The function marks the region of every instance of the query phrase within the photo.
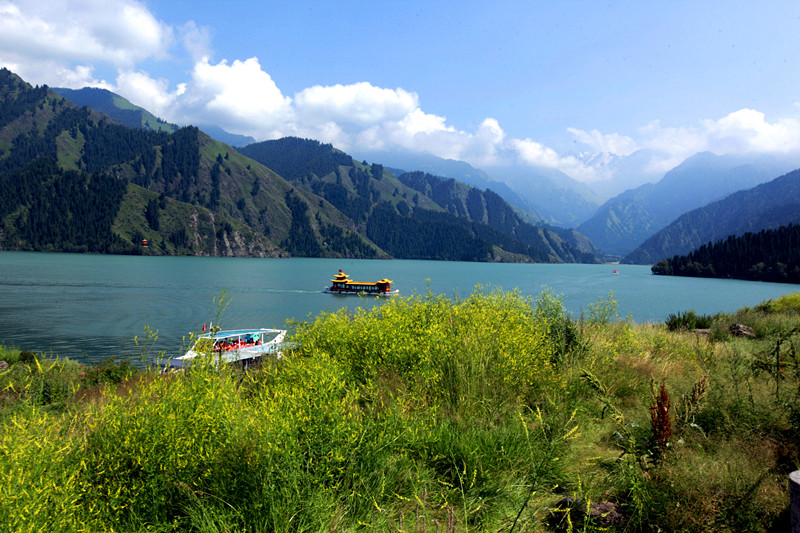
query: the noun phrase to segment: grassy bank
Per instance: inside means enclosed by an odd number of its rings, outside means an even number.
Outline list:
[[[0,355],[11,365],[0,373],[2,427],[0,441],[0,522],[11,531],[438,531],[770,531],[788,527],[788,473],[800,467],[800,295],[790,296],[730,315],[700,317],[688,312],[670,317],[669,325],[635,324],[618,317],[612,297],[597,302],[581,320],[568,316],[558,298],[547,292],[532,300],[513,293],[477,289],[471,297],[457,301],[431,295],[397,298],[371,310],[323,314],[294,327],[295,350],[280,362],[270,361],[248,372],[199,363],[187,374],[160,375],[113,362],[94,368],[5,348]],[[752,336],[733,337],[728,327],[735,322],[751,326]],[[699,317],[707,320],[704,335],[689,331]]]

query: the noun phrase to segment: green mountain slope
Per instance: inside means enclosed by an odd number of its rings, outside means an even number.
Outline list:
[[[726,239],[707,243],[686,255],[677,255],[670,259],[663,259],[651,268],[654,274],[699,277],[716,277],[790,283],[800,283],[800,226],[791,224],[776,229],[764,230],[757,233],[747,232],[740,236],[730,236]]]
[[[142,108],[133,104],[123,97],[105,89],[95,88],[85,88],[77,90],[65,88],[54,88],[51,89],[80,107],[86,106],[96,111],[101,112],[131,128],[142,128],[156,131],[173,132],[180,128],[176,125],[168,123]]]
[[[636,264],[652,264],[664,258],[686,254],[704,244],[747,232],[756,232],[794,223],[800,223],[800,170],[796,170],[773,180],[750,189],[737,192],[723,199],[685,214],[647,240],[633,252],[624,258],[624,262]]]
[[[591,189],[556,170],[523,166],[496,166],[487,171],[475,168],[465,162],[444,159],[428,154],[413,153],[404,151],[363,151],[362,155],[372,161],[378,161],[390,168],[403,169],[397,175],[411,171],[423,171],[429,174],[453,179],[479,189],[491,189],[520,212],[525,220],[534,224],[545,223],[558,226],[573,227],[592,216],[599,206],[599,201]]]
[[[494,191],[510,204],[519,210],[525,220],[531,223],[541,222],[541,217],[533,206],[510,188],[507,184],[494,180],[484,171],[473,167],[466,162],[440,158],[430,154],[400,150],[384,150],[380,151],[362,151],[359,156],[371,161],[377,161],[389,168],[391,172],[398,176],[407,172],[419,171],[445,178],[452,178],[460,182],[479,189],[488,189]]]
[[[0,191],[4,207],[0,243],[3,249],[43,249],[125,253],[266,256],[304,255],[338,257],[387,257],[386,253],[354,230],[352,222],[328,202],[313,194],[293,186],[275,173],[191,127],[169,133],[130,128],[86,107],[80,108],[45,87],[35,89],[6,69],[0,70],[0,176],[36,176],[43,183],[57,184],[65,179],[64,170],[76,172],[66,177],[111,187],[111,178],[127,185],[114,217],[91,222],[102,225],[103,242],[84,242],[68,233],[48,241],[48,232],[94,212],[65,211],[66,222],[52,216],[48,227],[27,224],[26,213],[50,212],[59,206],[44,187],[34,187],[38,195],[13,193],[10,188]],[[29,165],[38,165],[36,174],[26,170]],[[142,238],[148,238],[148,248],[142,248]]]
[[[546,227],[536,227],[524,221],[509,204],[492,191],[482,191],[451,179],[446,179],[421,172],[411,172],[395,176],[381,165],[360,163],[329,145],[296,138],[287,138],[250,145],[240,149],[242,153],[270,167],[296,185],[325,198],[350,217],[371,240],[395,257],[464,260],[504,260],[550,262],[594,262],[591,243],[570,231],[558,232]]]

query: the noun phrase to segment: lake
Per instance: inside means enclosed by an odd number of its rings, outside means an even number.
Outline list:
[[[380,305],[380,300],[324,294],[320,292],[339,268],[358,281],[373,281],[387,276],[404,296],[430,292],[451,297],[467,297],[477,285],[519,290],[522,294],[537,296],[545,287],[562,296],[566,308],[576,317],[591,304],[613,293],[620,314],[641,322],[665,320],[669,314],[692,309],[703,314],[728,312],[800,290],[800,285],[725,280],[652,276],[648,266],[552,264],[504,264],[399,260],[214,258],[121,256],[0,251],[0,344],[94,363],[107,357],[138,357],[143,350],[135,344],[134,337],[143,338],[146,325],[159,332],[155,350],[174,356],[183,350],[183,337],[216,319],[218,309],[214,303],[224,293],[230,299],[219,324],[226,328],[283,327],[289,319],[304,320],[319,313],[349,307]]]

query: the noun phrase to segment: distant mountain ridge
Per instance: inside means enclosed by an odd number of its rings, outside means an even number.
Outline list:
[[[493,175],[507,183],[518,194],[540,215],[543,221],[549,224],[564,227],[573,228],[594,214],[599,205],[598,197],[590,187],[571,178],[559,170],[521,166],[508,166],[504,167],[493,167],[491,171]]]
[[[790,161],[766,156],[753,159],[730,156],[719,156],[706,152],[691,157],[670,171],[658,183],[649,183],[623,193],[603,204],[594,216],[579,226],[576,230],[586,235],[601,249],[608,254],[623,256],[630,253],[647,239],[684,213],[726,196],[731,193],[763,183],[795,167]]]
[[[504,182],[494,180],[484,171],[473,167],[466,162],[440,158],[429,154],[422,154],[400,150],[396,151],[361,151],[362,159],[378,162],[395,171],[397,175],[409,172],[420,171],[445,178],[453,178],[465,184],[481,189],[489,189],[501,196],[506,202],[524,212],[528,221],[533,223],[541,221],[542,217],[530,203],[523,198]]]
[[[85,88],[76,90],[65,88],[53,88],[52,90],[71,101],[79,107],[86,106],[103,113],[131,128],[142,128],[157,131],[173,132],[178,130],[179,126],[167,122],[155,116],[148,111],[133,104],[123,97],[105,89],[97,88]]]
[[[493,167],[488,170],[477,169],[465,162],[439,158],[430,154],[411,153],[404,151],[383,151],[371,152],[363,151],[360,156],[368,160],[378,161],[387,166],[407,172],[420,171],[447,178],[452,178],[477,188],[492,190],[513,206],[524,212],[528,221],[534,223],[541,221],[551,225],[566,227],[573,227],[593,214],[599,204],[595,193],[587,186],[570,178],[558,170],[519,166]]]
[[[379,164],[364,165],[330,146],[313,141],[294,138],[286,138],[242,147],[242,153],[274,169],[297,185],[322,196],[345,212],[364,229],[370,238],[395,256],[419,255],[421,249],[432,244],[411,239],[411,232],[419,234],[421,220],[449,226],[453,235],[466,231],[465,244],[475,238],[500,245],[493,251],[483,250],[496,260],[516,256],[520,260],[587,262],[594,262],[593,248],[589,240],[568,230],[560,231],[547,227],[535,227],[528,223],[497,194],[490,190],[483,191],[452,179],[443,178],[420,171],[403,173],[396,177]],[[382,221],[379,228],[371,210],[375,203]]]
[[[180,126],[169,123],[155,116],[145,109],[135,105],[123,97],[105,89],[87,87],[81,89],[55,88],[51,89],[71,101],[78,106],[86,106],[103,113],[129,127],[134,128],[141,128],[159,131],[173,132],[178,130]],[[215,125],[197,124],[199,128],[216,140],[234,147],[239,147],[255,142],[252,137],[230,133]]]
[[[589,187],[555,170],[524,167],[491,167],[489,171],[477,169],[462,161],[446,160],[427,154],[395,152],[364,152],[360,156],[397,170],[394,175],[421,170],[431,175],[452,178],[471,186],[495,192],[513,207],[525,222],[554,230],[558,227],[577,228],[572,234],[586,251],[602,249],[605,254],[616,258],[629,256],[650,237],[682,214],[738,190],[752,186],[799,166],[778,158],[749,159],[709,154],[697,154],[669,172],[658,182],[650,182],[654,176],[648,168],[653,160],[663,159],[666,155],[650,150],[639,150],[626,156],[604,153],[567,153],[599,172],[616,176],[613,180],[593,182]],[[104,113],[129,127],[168,132],[178,131],[179,126],[168,123],[112,92],[95,88],[74,89],[56,88],[57,92],[75,103]],[[252,137],[228,133],[215,125],[199,125],[201,129],[216,140],[233,147],[242,147],[255,142]],[[598,198],[620,187],[620,183],[637,184],[636,188],[629,189],[600,205]],[[774,216],[782,220],[783,213]]]
[[[664,177],[664,172],[653,169],[655,161],[668,158],[667,154],[656,150],[646,149],[640,149],[625,156],[605,152],[597,153],[570,153],[565,155],[574,157],[590,168],[600,177],[610,176],[614,179],[599,179],[590,183],[591,188],[602,203],[627,191],[648,183],[654,183]]]
[[[624,263],[643,264],[652,264],[660,260],[688,253],[704,244],[747,232],[756,232],[766,229],[771,229],[786,225],[800,223],[800,170],[796,170],[750,189],[736,192],[723,199],[683,214],[672,223],[648,239],[639,247],[623,259]]]

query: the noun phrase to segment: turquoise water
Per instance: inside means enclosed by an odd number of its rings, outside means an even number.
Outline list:
[[[733,310],[800,290],[800,285],[653,276],[647,266],[504,264],[398,260],[280,259],[110,256],[101,255],[0,252],[0,344],[94,362],[109,356],[134,358],[140,351],[133,338],[142,338],[146,326],[159,331],[156,347],[171,356],[181,353],[184,336],[216,318],[214,302],[224,291],[231,300],[219,324],[226,328],[283,327],[289,319],[306,320],[310,315],[346,307],[380,305],[380,300],[322,294],[322,290],[340,267],[356,281],[373,281],[387,276],[404,295],[430,292],[455,297],[467,297],[477,284],[537,295],[546,287],[563,296],[566,308],[576,316],[613,292],[621,316],[631,315],[637,321],[662,321],[671,313],[691,309],[706,314]]]

